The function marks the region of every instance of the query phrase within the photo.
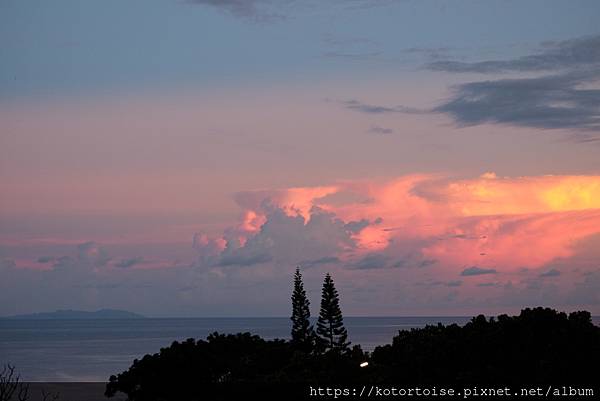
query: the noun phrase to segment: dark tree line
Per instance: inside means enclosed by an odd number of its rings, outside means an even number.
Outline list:
[[[560,383],[598,383],[598,367],[600,363],[600,327],[593,325],[589,311],[581,311],[568,314],[548,308],[523,309],[518,316],[501,315],[487,319],[481,314],[463,326],[453,325],[429,325],[424,328],[400,331],[393,339],[392,344],[378,347],[374,350],[371,360],[379,378],[385,381],[403,380],[436,383],[504,383],[508,384],[539,383],[555,384]]]

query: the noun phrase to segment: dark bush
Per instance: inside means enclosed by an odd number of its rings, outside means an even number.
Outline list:
[[[519,316],[510,317],[505,315],[487,319],[481,314],[462,327],[455,325],[444,326],[440,325],[400,332],[391,345],[377,347],[371,356],[379,378],[384,381],[402,381],[427,383],[558,383],[595,382],[600,355],[600,328],[592,324],[590,312],[575,312],[567,315],[548,308],[527,309],[521,311]]]

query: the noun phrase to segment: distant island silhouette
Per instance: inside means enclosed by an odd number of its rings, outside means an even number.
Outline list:
[[[4,318],[10,319],[76,319],[80,320],[89,319],[143,319],[145,316],[135,313],[123,310],[111,309],[102,309],[95,311],[67,310],[57,310],[53,312],[45,312],[8,316]]]

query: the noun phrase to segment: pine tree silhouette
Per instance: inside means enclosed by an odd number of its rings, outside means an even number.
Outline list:
[[[310,303],[306,296],[302,279],[299,267],[297,267],[294,276],[294,288],[291,299],[292,301],[292,314],[291,318],[292,322],[292,329],[291,334],[292,338],[292,342],[297,348],[307,352],[311,351],[313,348],[315,337],[314,330],[309,321],[310,315]]]
[[[322,292],[322,296],[320,309],[320,313],[317,324],[317,333],[319,336],[320,345],[327,350],[334,350],[342,352],[347,351],[350,343],[347,339],[348,335],[343,323],[343,318],[339,303],[339,297],[333,281],[330,274],[327,273],[324,280]]]

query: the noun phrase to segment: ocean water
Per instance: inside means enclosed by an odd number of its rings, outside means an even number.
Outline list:
[[[289,339],[291,324],[289,318],[157,318],[135,319],[59,320],[0,319],[0,364],[9,363],[16,366],[25,381],[106,381],[110,375],[126,370],[136,358],[140,358],[149,353],[154,353],[173,342],[192,338],[201,339],[215,331],[223,333],[251,332],[267,339],[280,338]],[[353,344],[360,344],[366,350],[373,350],[375,346],[391,342],[398,330],[438,323],[465,323],[470,318],[462,317],[348,317],[344,320]]]
[[[279,338],[288,339],[291,326],[289,318],[173,318],[70,320],[32,320],[0,319],[0,365],[10,363],[16,366],[23,379],[29,381],[106,381],[110,375],[119,373],[127,369],[136,358],[140,358],[149,353],[155,353],[174,342],[192,338],[200,339],[215,331],[223,333],[251,332],[267,339]],[[346,317],[344,321],[352,344],[360,344],[364,350],[372,350],[378,345],[389,343],[399,330],[419,327],[440,322],[444,324],[457,323],[463,325],[470,317]]]

